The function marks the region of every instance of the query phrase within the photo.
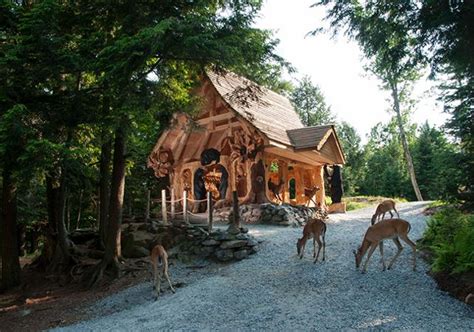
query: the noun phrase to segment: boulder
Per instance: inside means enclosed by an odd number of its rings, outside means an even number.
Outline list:
[[[235,251],[234,254],[234,258],[238,259],[236,260],[241,260],[245,258],[249,255],[248,251],[246,249],[242,249],[242,250]]]
[[[222,249],[239,248],[244,246],[248,243],[247,242],[246,240],[232,240],[230,241],[224,241],[220,246],[221,250]]]
[[[223,261],[228,261],[232,260],[234,256],[233,254],[233,250],[229,249],[220,249],[215,252],[215,256],[218,260]]]
[[[220,244],[220,242],[214,239],[210,238],[211,239],[208,239],[202,242],[202,245],[205,246],[216,246]]]

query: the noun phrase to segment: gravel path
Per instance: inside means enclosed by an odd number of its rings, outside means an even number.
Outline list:
[[[435,282],[426,273],[429,267],[419,258],[417,273],[411,270],[411,250],[403,243],[405,248],[393,270],[382,272],[377,249],[373,256],[367,274],[363,275],[355,270],[352,249],[358,248],[370,220],[374,207],[338,215],[332,215],[328,224],[326,258],[324,263],[312,264],[310,245],[306,251],[306,257],[300,261],[296,256],[296,238],[301,236],[302,228],[286,228],[266,226],[254,226],[249,230],[252,234],[265,240],[259,253],[241,262],[229,265],[208,264],[194,269],[179,264],[170,267],[172,281],[184,283],[173,296],[167,289],[157,302],[152,300],[151,284],[138,285],[103,300],[91,308],[98,318],[61,329],[66,331],[141,330],[295,330],[346,329],[474,330],[474,312],[471,308],[436,288]],[[426,217],[420,214],[426,203],[406,203],[399,206],[400,215],[411,222],[412,228],[409,236],[413,240],[419,239],[425,227]],[[395,245],[390,241],[385,244],[386,261],[395,253]]]

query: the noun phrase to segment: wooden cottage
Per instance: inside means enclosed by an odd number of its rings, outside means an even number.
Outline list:
[[[204,199],[209,190],[219,207],[231,203],[232,191],[237,191],[240,204],[250,203],[281,202],[295,204],[324,205],[325,196],[323,165],[344,165],[344,156],[333,125],[304,127],[294,109],[287,98],[233,73],[228,72],[224,73],[208,72],[198,93],[202,98],[200,110],[196,116],[191,117],[183,113],[175,115],[173,121],[160,137],[148,159],[148,167],[152,167],[157,177],[169,176],[170,183],[178,200],[182,194],[185,189],[191,198],[198,200]]]

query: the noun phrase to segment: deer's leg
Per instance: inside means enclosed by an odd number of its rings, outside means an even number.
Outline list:
[[[322,237],[323,249],[323,261],[325,261],[325,236],[324,232]]]
[[[152,265],[153,281],[153,288],[155,291],[156,287],[157,273],[157,266],[156,262],[152,261]]]
[[[318,244],[318,251],[315,258],[314,263],[316,263],[318,259],[322,245],[321,240],[320,241],[319,236],[315,236],[315,238]]]
[[[306,241],[304,241],[302,245],[300,256],[300,259],[302,259],[304,255],[305,245],[306,245]]]
[[[388,269],[390,270],[392,267],[394,263],[401,253],[403,249],[403,248],[398,238],[399,237],[395,238],[394,237],[393,241],[396,245],[398,249],[397,253],[396,254],[392,259],[389,264]]]
[[[388,211],[390,213],[391,217],[390,216],[391,220],[393,217],[393,213],[390,211],[392,210]]]
[[[164,269],[164,273],[163,273],[165,277],[169,284],[170,288],[173,293],[175,293],[175,289],[174,289],[170,280],[170,277],[169,277],[167,265],[166,265]]]
[[[385,218],[385,216],[386,212],[384,212],[382,216],[382,220],[386,219]]]
[[[385,263],[384,261],[383,246],[383,241],[380,241],[379,247],[381,256],[381,262],[383,266],[383,271],[387,270],[386,269]]]
[[[400,235],[400,238],[412,248],[413,252],[413,271],[416,271],[416,244],[411,241],[408,237],[407,235]]]
[[[395,209],[395,206],[393,209],[396,213],[397,214],[397,218],[400,218],[398,211]]]
[[[313,237],[313,258],[317,257],[316,256],[316,237]]]
[[[367,270],[368,263],[370,259],[371,256],[375,250],[378,244],[379,243],[371,244],[366,261],[363,268],[362,273],[365,273]]]

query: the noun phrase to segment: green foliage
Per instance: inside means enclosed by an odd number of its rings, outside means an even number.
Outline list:
[[[428,226],[423,236],[422,245],[433,251],[434,257],[432,267],[435,272],[439,272],[460,273],[474,271],[474,215],[470,214],[465,214],[455,208],[449,207],[436,213],[428,222]]]
[[[459,184],[463,182],[462,175],[462,157],[459,149],[456,145],[449,143],[445,135],[439,130],[426,123],[420,127],[419,135],[413,145],[413,158],[421,192],[423,196],[429,199],[439,199],[446,200],[455,196],[459,188]]]
[[[362,177],[364,173],[364,153],[361,146],[361,140],[354,127],[344,121],[337,125],[337,133],[341,143],[345,157],[346,163],[342,169],[342,173],[345,193],[346,196],[351,196],[359,192],[360,188],[358,179]]]
[[[304,125],[306,126],[327,125],[335,122],[335,117],[332,113],[329,106],[325,102],[324,96],[318,86],[313,84],[309,76],[305,76],[294,89],[291,94],[291,100]]]

